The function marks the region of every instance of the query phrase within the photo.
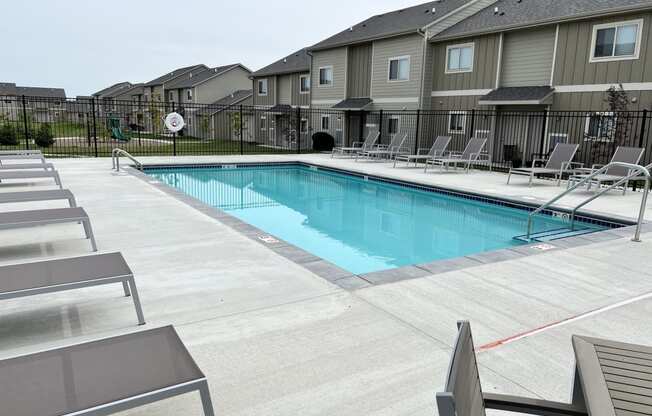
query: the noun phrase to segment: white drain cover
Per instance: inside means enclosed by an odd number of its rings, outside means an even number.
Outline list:
[[[551,250],[556,248],[555,246],[548,244],[540,244],[532,246],[533,249],[541,251],[546,251]]]
[[[274,244],[279,243],[279,240],[271,236],[267,235],[260,235],[262,236],[258,236],[258,239],[268,244]]]

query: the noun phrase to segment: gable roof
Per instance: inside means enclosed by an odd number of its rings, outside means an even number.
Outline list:
[[[27,87],[17,86],[16,91],[17,95],[21,95],[37,97],[50,98],[57,98],[66,99],[66,94],[63,88],[33,87]]]
[[[237,104],[253,96],[253,90],[237,90],[232,93],[201,109],[197,111],[197,114],[210,115],[220,112],[229,107]]]
[[[161,85],[173,80],[179,76],[184,74],[192,70],[197,70],[201,68],[208,69],[207,65],[201,64],[194,65],[180,68],[179,68],[172,71],[150,81],[144,84],[145,87],[149,87]]]
[[[4,95],[8,96],[12,96],[16,95],[16,84],[14,83],[0,83],[0,96]]]
[[[647,0],[522,0],[500,0],[472,16],[432,37],[434,41],[456,37],[461,37],[538,25],[549,24],[565,21],[579,20],[579,19],[646,9],[652,9],[652,1]],[[499,12],[495,13],[496,6]]]
[[[424,3],[419,5],[382,14],[376,15],[326,39],[307,49],[313,51],[369,41],[376,39],[414,33],[459,8],[467,5],[474,0],[440,0]]]
[[[137,83],[139,84],[134,84],[130,87],[119,91],[112,96],[117,97],[118,97],[126,95],[132,95],[143,94],[144,92],[144,84],[142,83]]]
[[[233,64],[211,68],[188,71],[187,73],[170,82],[165,87],[169,89],[185,88],[189,88],[193,87],[233,69],[237,67],[241,67],[248,72],[252,72],[240,63]]]
[[[310,72],[310,57],[307,48],[304,48],[260,69],[252,74],[253,77],[267,76],[274,75],[295,73],[302,72]]]
[[[92,96],[97,97],[109,97],[119,91],[123,89],[131,87],[132,84],[129,82],[119,82],[101,90],[93,94],[92,95]]]

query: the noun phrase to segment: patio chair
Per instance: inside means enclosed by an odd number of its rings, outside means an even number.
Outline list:
[[[467,321],[458,322],[458,333],[448,370],[444,391],[436,394],[439,416],[485,416],[485,409],[492,409],[518,413],[531,414],[545,416],[584,416],[588,414],[584,406],[507,395],[483,393],[478,368],[470,325]]]
[[[172,326],[159,328],[82,343],[0,360],[0,401],[3,415],[20,416],[96,416],[113,414],[191,392],[199,392],[204,416],[215,416],[207,380]],[[180,410],[176,413],[189,416],[193,413]]]
[[[4,192],[0,193],[0,204],[5,203],[13,203],[34,202],[58,200],[68,200],[70,207],[76,207],[76,201],[74,196],[70,190],[64,189],[59,189],[55,190],[43,190],[35,191],[13,192]]]
[[[86,237],[91,243],[93,251],[97,251],[97,246],[88,215],[81,206],[80,207],[64,208],[21,211],[0,212],[0,230],[14,229],[65,223],[80,223],[83,225]]]
[[[59,187],[61,189],[63,189],[60,177],[57,171],[53,170],[36,171],[30,170],[0,170],[0,181],[8,180],[23,179],[31,179],[52,178]]]
[[[333,147],[331,157],[333,158],[335,154],[339,153],[341,155],[348,154],[352,155],[362,151],[370,150],[376,147],[376,143],[380,137],[380,133],[377,129],[373,129],[369,131],[369,132],[364,142],[353,142],[351,147]]]
[[[371,159],[373,158],[378,159],[386,158],[391,159],[399,154],[405,154],[409,152],[409,149],[404,148],[403,145],[407,138],[408,133],[396,133],[392,139],[389,145],[379,145],[372,149],[358,152],[356,156],[356,161],[358,161],[360,157]]]
[[[418,149],[417,154],[407,154],[397,155],[394,159],[394,167],[396,167],[398,161],[405,161],[407,167],[412,160],[416,167],[419,161],[427,161],[427,160],[439,157],[443,157],[451,140],[451,136],[438,136],[430,149],[424,148]]]
[[[514,168],[510,169],[507,180],[508,185],[512,175],[520,175],[529,176],[529,181],[528,186],[531,186],[535,175],[553,175],[557,180],[557,186],[561,184],[563,173],[570,172],[574,165],[582,166],[579,164],[574,164],[572,161],[579,147],[579,144],[574,144],[558,143],[547,160],[541,159],[534,159],[531,168]],[[546,162],[545,167],[536,167],[537,162]]]
[[[440,166],[441,169],[446,168],[453,164],[456,169],[459,163],[465,165],[465,173],[469,171],[471,166],[481,161],[481,156],[486,156],[488,159],[482,160],[483,164],[488,162],[491,170],[491,162],[488,155],[483,151],[487,141],[487,138],[472,138],[467,144],[466,149],[462,152],[450,152],[446,153],[441,157],[433,157],[426,160],[424,172],[427,172],[428,166],[433,165]]]
[[[132,296],[139,324],[144,325],[145,321],[133,274],[120,252],[103,254],[36,262],[5,266],[0,267],[0,300],[50,293],[115,283],[122,283],[125,296]]]
[[[605,172],[594,177],[587,184],[587,190],[591,189],[592,185],[597,185],[598,190],[603,183],[613,183],[618,182],[631,174],[630,170],[624,167],[615,166],[610,168]],[[645,148],[619,146],[614,153],[610,162],[619,162],[637,165],[640,161],[645,151]],[[583,174],[570,176],[568,183],[569,189],[573,183],[582,181],[605,165],[595,164]],[[623,185],[623,195],[625,195],[630,181],[626,181]]]
[[[42,153],[38,152],[39,153],[0,153],[0,164],[1,164],[7,161],[28,160],[38,160],[42,163],[46,163],[45,157]]]
[[[0,171],[21,170],[55,170],[54,165],[50,163],[23,163],[21,164],[0,164]]]

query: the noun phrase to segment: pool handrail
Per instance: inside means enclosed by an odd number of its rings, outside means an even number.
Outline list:
[[[575,217],[578,210],[601,196],[610,190],[627,182],[638,175],[642,173],[645,179],[645,184],[639,213],[636,226],[635,234],[632,241],[636,242],[640,242],[640,235],[645,213],[652,175],[650,173],[652,165],[645,166],[621,162],[611,162],[587,176],[544,204],[530,213],[528,217],[527,232],[526,237],[529,242],[531,240],[533,217],[538,214],[576,189],[587,183],[595,177],[607,171],[613,167],[622,167],[630,169],[629,174],[618,181],[603,189],[601,191],[587,199],[573,208],[570,218],[571,226],[571,230],[574,230]]]
[[[144,165],[140,162],[133,156],[129,153],[123,149],[119,148],[115,148],[112,152],[112,168],[118,172],[120,171],[119,159],[121,155],[122,156],[126,157],[136,164],[137,170],[142,170]]]

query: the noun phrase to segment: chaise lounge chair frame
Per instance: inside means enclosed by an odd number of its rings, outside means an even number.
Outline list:
[[[618,166],[614,166],[604,173],[596,176],[587,182],[587,190],[591,189],[592,185],[596,185],[598,190],[603,183],[613,183],[618,182],[631,175],[632,171],[624,167]],[[638,165],[645,151],[645,148],[620,146],[615,150],[610,163],[615,162],[620,162],[634,165]],[[570,175],[568,182],[568,189],[574,184],[586,178],[598,170],[607,165],[597,164],[593,164],[591,169],[578,175]],[[629,180],[623,184],[623,195],[626,194],[629,184]]]
[[[350,147],[334,147],[331,154],[332,159],[336,154],[343,155],[348,154],[352,156],[357,154],[360,152],[374,149],[378,140],[380,136],[380,131],[372,128],[369,132],[364,142],[353,142]]]
[[[563,175],[570,172],[576,167],[581,167],[582,163],[576,163],[572,161],[579,147],[579,144],[574,144],[558,143],[553,150],[548,159],[534,159],[531,168],[514,168],[510,169],[507,180],[508,185],[512,175],[516,175],[529,176],[528,186],[532,186],[533,180],[536,175],[553,175],[557,180],[557,185],[560,186]],[[545,167],[536,167],[536,163],[546,162]]]
[[[442,170],[452,165],[457,169],[458,164],[461,164],[465,166],[465,171],[467,174],[472,166],[479,163],[488,163],[490,171],[492,168],[491,158],[488,153],[484,152],[484,148],[488,139],[484,138],[471,138],[467,144],[465,150],[462,152],[448,152],[442,157],[434,157],[427,160],[425,164],[424,173],[427,172],[429,164],[430,165],[440,166]]]
[[[438,136],[434,142],[430,149],[424,148],[418,149],[416,154],[409,154],[397,155],[394,159],[394,167],[396,167],[398,161],[405,161],[407,167],[411,163],[409,162],[414,161],[414,167],[418,166],[418,162],[422,161],[424,162],[430,159],[439,158],[443,157],[451,140],[451,136]]]

